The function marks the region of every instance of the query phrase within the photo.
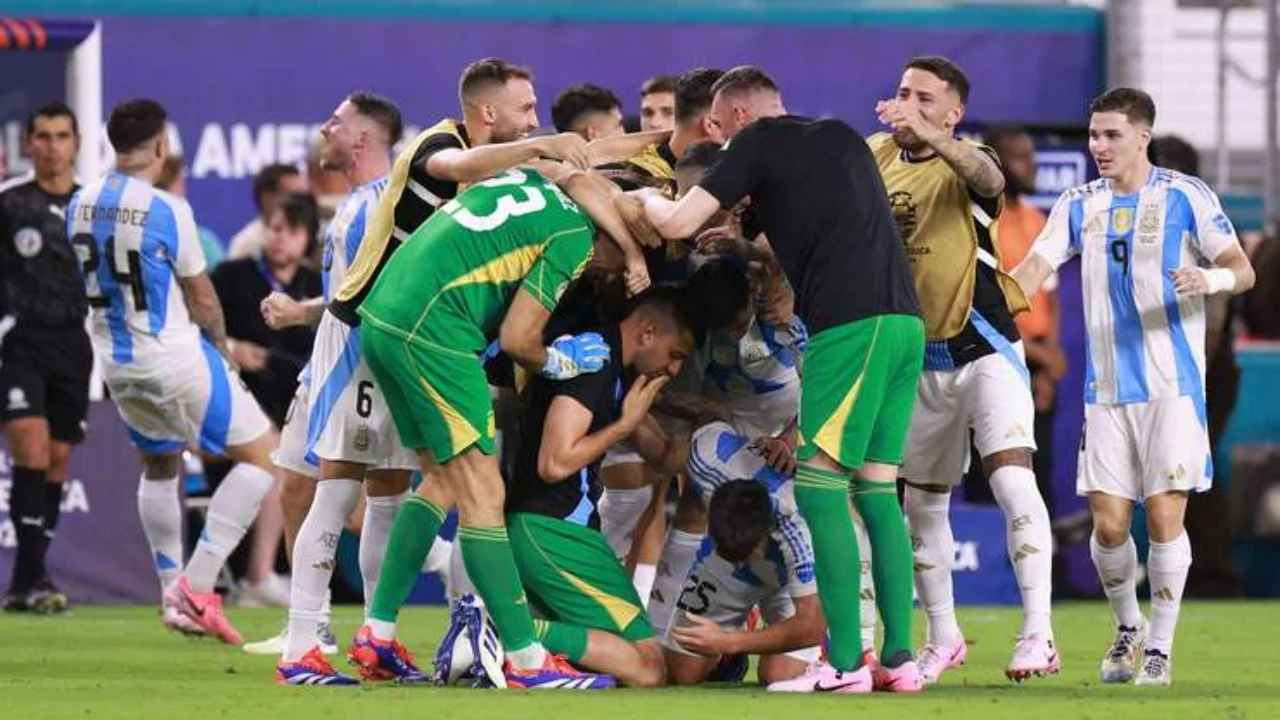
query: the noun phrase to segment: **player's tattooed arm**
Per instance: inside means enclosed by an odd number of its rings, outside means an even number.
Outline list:
[[[1004,191],[1005,179],[997,161],[987,152],[976,145],[948,135],[939,135],[928,140],[930,147],[964,180],[971,191],[983,198],[996,198]]]
[[[185,303],[192,321],[200,328],[211,344],[225,357],[230,358],[230,354],[223,310],[213,285],[207,274],[202,272],[196,275],[179,279]]]

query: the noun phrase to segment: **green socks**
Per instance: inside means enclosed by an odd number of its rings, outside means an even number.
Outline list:
[[[875,585],[877,606],[884,628],[884,641],[880,658],[889,667],[894,667],[902,661],[911,659],[913,643],[913,559],[911,545],[904,517],[898,501],[896,484],[872,482],[856,478],[853,487],[854,504],[865,525],[873,551],[872,571]],[[851,617],[857,618],[856,604],[851,607]],[[851,571],[857,572],[856,565]]]
[[[543,644],[547,650],[553,653],[563,655],[574,664],[580,664],[587,650],[588,644],[588,630],[583,627],[566,623],[542,620],[533,620],[537,640]]]
[[[380,578],[370,605],[370,617],[376,620],[393,623],[416,582],[428,554],[446,517],[445,509],[415,494],[403,503],[393,522]]]
[[[536,640],[528,605],[505,527],[488,527],[464,526],[459,528],[458,543],[466,569],[498,631],[499,637],[507,653],[517,652],[531,646]]]
[[[856,670],[862,666],[859,603],[861,566],[859,552],[848,504],[849,478],[841,474],[801,465],[795,472],[795,498],[813,539],[818,593],[830,630],[829,663],[838,670],[847,671]],[[910,553],[908,551],[907,577],[909,583],[911,576]],[[882,564],[877,553],[873,564],[877,569]]]

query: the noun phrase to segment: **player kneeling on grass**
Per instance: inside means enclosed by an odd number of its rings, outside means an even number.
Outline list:
[[[701,330],[694,326],[684,293],[668,288],[655,288],[639,298],[622,321],[598,331],[609,347],[611,362],[599,371],[562,381],[536,376],[522,396],[522,443],[517,452],[514,475],[508,484],[507,525],[512,549],[528,601],[539,617],[534,622],[536,637],[550,652],[566,656],[575,665],[613,677],[626,686],[658,686],[666,681],[662,653],[634,585],[600,531],[598,468],[607,449],[630,436],[643,458],[670,473],[680,470],[686,454],[682,443],[668,441],[648,412],[656,396],[700,343]],[[470,633],[476,633],[475,613],[454,611],[453,622],[471,621]],[[450,669],[440,661],[453,647],[445,644],[438,655],[437,677]],[[445,638],[455,637],[457,628],[451,627]],[[573,687],[574,680],[565,680],[563,687]]]
[[[790,480],[766,465],[757,445],[721,421],[702,426],[694,435],[687,468],[693,483],[708,500],[708,533],[676,603],[677,611],[662,636],[670,683],[685,686],[707,681],[724,658],[739,655],[762,655],[758,678],[772,690],[788,691],[787,682],[800,678],[819,657],[826,624],[816,590],[812,547],[808,530],[796,509]],[[758,605],[768,625],[760,630],[746,631],[748,614]],[[729,475],[718,468],[737,471]],[[728,477],[751,478],[725,481]]]

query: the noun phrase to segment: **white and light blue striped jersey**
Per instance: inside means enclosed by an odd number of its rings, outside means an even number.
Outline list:
[[[1153,168],[1146,184],[1137,194],[1118,195],[1104,178],[1066,191],[1059,199],[1032,250],[1056,269],[1074,255],[1082,258],[1083,301],[1088,345],[1084,401],[1093,404],[1126,404],[1185,395],[1194,398],[1204,420],[1205,308],[1204,298],[1177,295],[1171,271],[1194,265],[1205,266],[1239,241],[1215,194],[1200,179],[1162,168]]]
[[[192,212],[186,201],[154,187],[149,183],[114,171],[80,189],[71,200],[67,212],[68,234],[81,262],[91,314],[91,336],[101,356],[118,365],[132,364],[136,353],[199,338],[199,330],[190,319],[177,279],[197,275],[205,271],[205,262]]]
[[[388,183],[388,176],[385,175],[354,188],[337,208],[334,216],[325,229],[323,240],[322,276],[324,301],[328,303],[333,289],[339,287],[343,281],[364,236],[367,220],[376,207]]]
[[[753,438],[738,433],[726,422],[714,422],[699,428],[693,435],[686,471],[705,502],[709,502],[716,488],[733,480],[752,479],[764,484],[768,489],[773,504],[777,525],[763,554],[779,577],[767,579],[781,587],[790,587],[793,597],[812,593],[806,588],[815,583],[813,550],[809,532],[796,504],[793,482],[768,466],[752,444]]]
[[[802,321],[797,317],[787,329],[763,324],[756,317],[742,338],[734,341],[717,331],[710,332],[704,348],[705,355],[704,392],[724,405],[738,431],[753,437],[777,435],[797,416],[801,386],[796,364],[809,337]]]

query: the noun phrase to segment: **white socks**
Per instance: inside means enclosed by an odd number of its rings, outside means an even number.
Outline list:
[[[1007,522],[1007,543],[1008,553],[1022,595],[1024,618],[1021,636],[1040,635],[1052,640],[1051,611],[1053,538],[1046,505],[1038,489],[1033,471],[1024,467],[1006,466],[997,469],[990,475],[989,484]]]
[[[139,516],[151,551],[152,560],[163,591],[181,570],[183,561],[182,513],[177,478],[162,480],[149,480],[143,475],[140,481],[137,496]]]
[[[276,479],[272,473],[247,463],[237,463],[222,481],[212,496],[203,532],[186,569],[186,576],[195,592],[212,592],[218,575],[229,555],[233,552],[256,517],[263,498],[274,486]]]
[[[672,528],[666,539],[650,594],[640,596],[641,603],[645,604],[656,636],[660,637],[669,625],[681,592],[703,541],[703,535]]]
[[[857,513],[853,511],[852,516],[858,545],[861,566],[859,607],[860,611],[860,626],[863,651],[876,649],[877,612],[874,580],[872,572],[872,549],[865,525]]]
[[[1184,588],[1192,558],[1191,547],[1185,530],[1176,540],[1168,543],[1150,542],[1148,558],[1148,580],[1151,592],[1151,619],[1147,642],[1147,648],[1170,656]]]
[[[651,594],[655,582],[657,569],[655,565],[647,564],[636,564],[633,574],[633,585],[642,603],[646,603]]]
[[[401,505],[408,497],[410,491],[406,490],[395,495],[385,496],[368,496],[359,544],[359,566],[363,581],[364,601],[366,618],[380,575],[381,566],[386,552],[392,524]]]
[[[620,558],[625,558],[631,551],[633,535],[639,519],[649,505],[653,492],[651,485],[635,489],[614,489],[604,488],[597,507],[600,517],[601,529],[615,555]]]
[[[287,662],[297,661],[316,643],[317,625],[323,621],[326,595],[331,578],[338,541],[346,520],[359,501],[362,485],[358,479],[342,479],[318,481],[314,502],[297,534],[292,561],[292,577],[287,641],[283,660]]]
[[[1138,567],[1136,547],[1131,536],[1127,538],[1125,544],[1114,548],[1104,548],[1098,541],[1096,535],[1090,538],[1091,556],[1110,606],[1117,626],[1136,628],[1140,625],[1142,620],[1136,592],[1136,582]]]
[[[905,489],[904,505],[909,522],[913,550],[914,576],[917,593],[927,616],[927,643],[952,648],[958,645],[962,637],[956,618],[952,577],[952,568],[955,556],[954,542],[949,517],[950,494],[925,492],[909,485]]]

